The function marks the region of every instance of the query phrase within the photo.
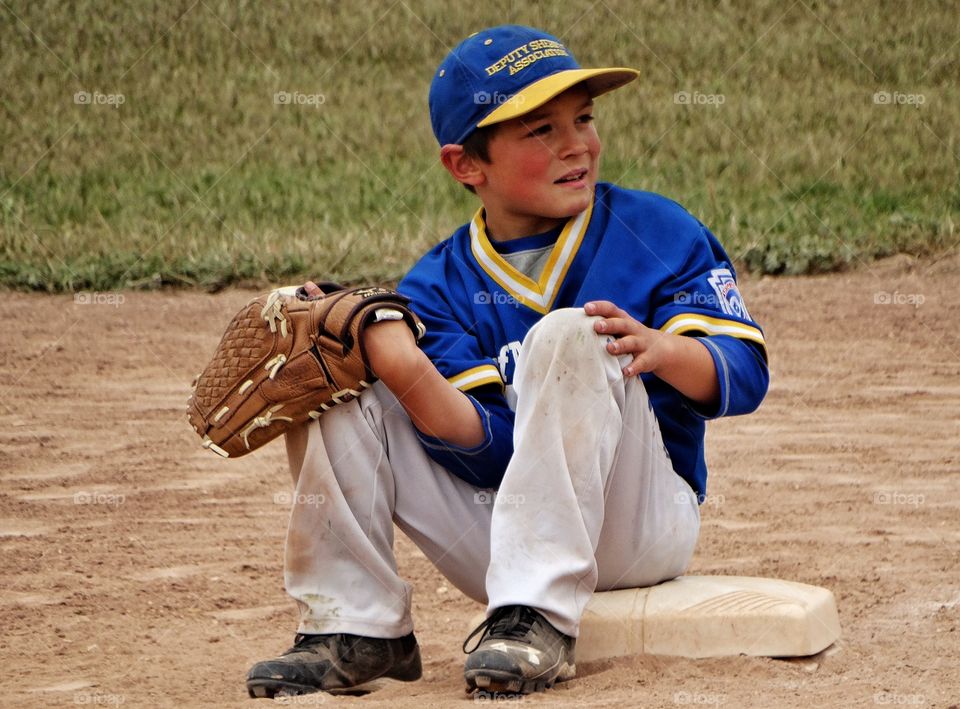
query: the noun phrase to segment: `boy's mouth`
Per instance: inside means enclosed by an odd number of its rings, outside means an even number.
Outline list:
[[[580,181],[588,174],[588,168],[578,168],[580,169],[571,170],[560,178],[555,180],[555,184],[561,184]]]

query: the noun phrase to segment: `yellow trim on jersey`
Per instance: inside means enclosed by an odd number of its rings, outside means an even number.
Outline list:
[[[673,317],[660,328],[663,332],[671,334],[681,334],[692,331],[699,331],[704,332],[708,335],[728,335],[756,342],[766,350],[766,345],[761,331],[757,328],[742,322],[720,318],[711,317],[696,313],[685,313]]]
[[[542,314],[549,313],[560,287],[579,249],[591,218],[593,207],[592,201],[586,210],[568,220],[552,249],[539,280],[535,281],[514,268],[492,245],[486,232],[482,207],[476,214],[470,224],[471,250],[480,267],[508,293],[520,303]]]
[[[447,379],[453,386],[462,391],[489,384],[496,384],[502,388],[504,384],[498,368],[492,365],[481,365],[465,371]]]

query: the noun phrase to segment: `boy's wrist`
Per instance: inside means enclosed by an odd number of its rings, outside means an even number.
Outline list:
[[[414,335],[407,324],[402,321],[386,321],[369,325],[364,335],[364,345],[368,362],[373,373],[388,385],[417,367],[425,356],[417,345]]]
[[[696,338],[673,334],[664,333],[662,345],[664,349],[662,365],[651,371],[690,399],[702,405],[713,405],[719,394],[719,382],[713,359],[707,347]]]
[[[683,348],[686,344],[681,336],[670,333],[656,331],[659,341],[655,346],[660,350],[659,363],[655,368],[651,370],[651,373],[661,378],[665,374],[669,375],[683,356]]]

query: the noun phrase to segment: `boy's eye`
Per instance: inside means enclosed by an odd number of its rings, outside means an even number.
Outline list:
[[[552,131],[552,126],[549,122],[528,130],[526,137],[531,137],[544,136],[548,134]],[[591,113],[586,113],[577,116],[576,121],[579,124],[588,124],[594,120],[594,115]]]

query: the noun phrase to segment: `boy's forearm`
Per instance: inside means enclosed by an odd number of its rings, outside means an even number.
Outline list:
[[[418,350],[419,356],[414,367],[380,377],[397,398],[415,425],[421,432],[463,448],[473,448],[483,442],[485,435],[482,423],[476,409],[467,396],[452,385],[443,377],[425,354]]]
[[[688,398],[705,406],[712,406],[718,402],[720,391],[718,377],[713,359],[705,345],[694,338],[671,334],[663,334],[670,339],[670,345],[673,351],[672,355],[653,373]]]
[[[367,347],[372,369],[397,398],[418,430],[425,434],[463,448],[472,448],[482,443],[485,437],[482,421],[470,399],[446,380],[426,355],[417,346],[404,323],[383,323],[372,327],[368,334]]]

